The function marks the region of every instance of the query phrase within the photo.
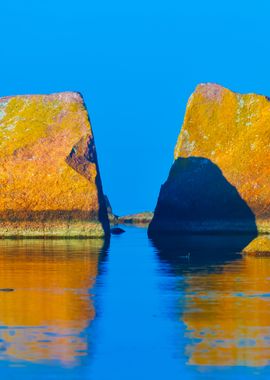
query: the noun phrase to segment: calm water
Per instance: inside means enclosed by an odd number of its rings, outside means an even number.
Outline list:
[[[255,378],[266,379],[270,376],[270,259],[246,257],[234,253],[241,244],[238,237],[183,238],[176,244],[160,242],[152,243],[147,237],[145,229],[129,227],[124,235],[112,237],[109,247],[103,246],[101,241],[74,240],[68,241],[0,241],[0,363],[1,379],[87,379],[96,380],[181,379],[251,379]],[[14,291],[2,291],[8,287]]]

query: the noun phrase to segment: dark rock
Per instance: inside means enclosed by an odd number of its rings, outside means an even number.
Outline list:
[[[111,229],[111,234],[115,235],[119,235],[127,231],[125,231],[125,230],[119,227],[114,227],[112,228]]]
[[[107,195],[104,195],[106,205],[107,209],[108,216],[110,224],[114,225],[117,224],[118,224],[118,216],[114,214],[112,208],[111,204]]]
[[[170,171],[167,181],[162,185],[159,196],[153,219],[149,226],[148,232],[150,237],[161,233],[200,233],[235,232],[248,231],[255,237],[257,234],[255,219],[254,215],[246,203],[240,196],[236,188],[229,183],[223,175],[222,171],[212,162],[208,159],[197,157],[191,157],[187,158],[178,158],[174,163]]]

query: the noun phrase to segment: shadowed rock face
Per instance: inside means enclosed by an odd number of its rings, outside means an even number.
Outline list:
[[[109,225],[97,160],[96,150],[93,135],[88,116],[82,97],[77,93],[61,93],[49,95],[17,96],[0,99],[0,236],[43,237],[101,237],[109,233]]]
[[[270,232],[270,196],[269,191],[270,187],[269,164],[270,152],[269,148],[270,128],[270,103],[268,97],[252,94],[240,95],[215,84],[200,84],[188,101],[184,122],[175,149],[174,156],[175,160],[197,158],[206,159],[218,168],[224,178],[235,190],[254,216],[257,232]],[[170,185],[166,184],[161,190],[159,202],[174,204],[175,209],[184,213],[181,217],[181,223],[185,221],[189,223],[191,217],[201,222],[201,210],[198,205],[205,196],[205,189],[197,187],[197,200],[194,199],[194,192],[191,192],[195,206],[190,209],[184,207],[182,199],[180,207],[177,203],[184,192],[188,197],[188,192],[183,191],[184,184],[178,187],[180,180],[173,180],[171,174],[169,180]],[[240,225],[242,231],[249,231],[254,223],[250,223],[250,218],[244,218],[244,224],[238,223],[239,219],[230,206],[231,218],[227,218],[225,211],[223,216],[225,224],[220,219],[219,226],[213,226],[214,231],[218,227],[222,230],[230,219],[232,223],[229,230],[239,229]],[[159,216],[161,207],[158,203],[157,212],[149,229],[152,231],[161,224],[165,225]],[[211,204],[219,209],[224,206],[221,193],[220,202]],[[175,172],[181,179],[187,180],[188,175],[180,175],[181,168]],[[208,210],[209,216],[209,222],[213,220],[212,210]],[[175,212],[172,217],[173,222],[170,229],[174,229],[175,223]],[[216,187],[216,183],[212,182],[212,188]],[[213,194],[213,190],[208,185],[208,189]],[[226,208],[230,203],[229,196]],[[203,185],[203,181],[196,183]],[[189,229],[188,224],[184,230]],[[192,170],[189,175],[194,175]]]
[[[109,199],[108,196],[104,195],[107,211],[108,217],[110,224],[115,225],[113,224],[118,224],[118,216],[113,213],[113,210]]]
[[[255,217],[250,209],[240,196],[238,192],[225,178],[219,168],[208,159],[196,157],[178,158],[174,163],[169,174],[168,180],[162,185],[154,217],[149,227],[149,235],[161,232],[165,233],[186,232],[240,232],[244,230],[248,231],[252,233],[256,233],[256,228]]]

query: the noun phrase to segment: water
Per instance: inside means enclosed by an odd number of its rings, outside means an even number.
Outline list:
[[[104,246],[101,241],[77,240],[52,240],[0,241],[0,364],[1,378],[8,379],[132,380],[145,379],[246,379],[269,379],[270,373],[270,258],[243,257],[230,247],[240,247],[247,238],[233,237],[181,238],[178,246],[168,242],[150,242],[144,228],[126,227],[127,232],[120,236],[113,236],[109,246]]]

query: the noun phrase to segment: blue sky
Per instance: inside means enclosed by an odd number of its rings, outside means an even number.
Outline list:
[[[270,95],[270,28],[270,2],[266,0],[233,0],[219,1],[201,0],[177,1],[139,0],[135,1],[119,0],[111,1],[95,0],[12,0],[1,3],[1,51],[0,67],[1,77],[0,96],[30,93],[46,93],[70,90],[80,91],[84,96],[90,115],[95,136],[104,190],[110,198],[115,212],[119,214],[154,209],[161,183],[166,179],[173,157],[173,150],[183,119],[187,98],[199,82],[216,82],[239,92],[256,92]]]

